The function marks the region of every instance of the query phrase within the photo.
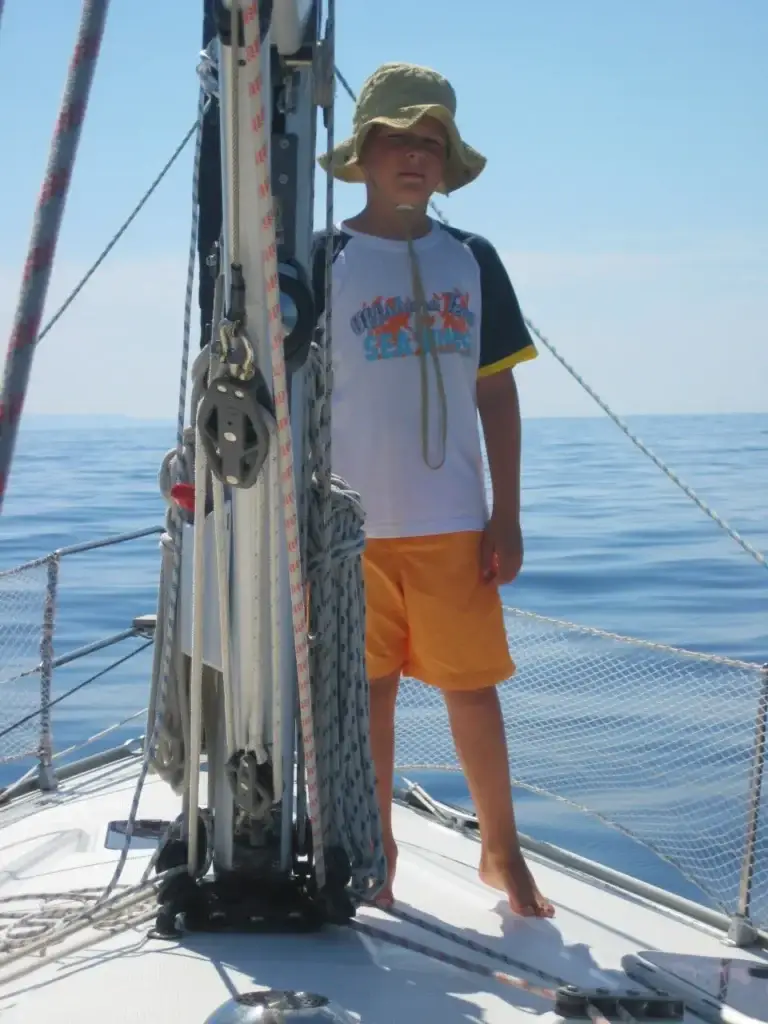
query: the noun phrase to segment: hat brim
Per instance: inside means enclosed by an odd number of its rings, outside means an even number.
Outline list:
[[[407,131],[425,117],[433,118],[442,124],[447,133],[448,145],[444,178],[437,190],[444,194],[448,194],[472,182],[480,175],[486,164],[486,158],[462,140],[450,111],[442,105],[435,104],[406,108],[401,117],[373,117],[359,127],[355,134],[338,145],[330,152],[318,158],[318,163],[326,172],[330,169],[335,178],[346,183],[363,183],[365,178],[359,159],[366,138],[373,127],[379,125]]]

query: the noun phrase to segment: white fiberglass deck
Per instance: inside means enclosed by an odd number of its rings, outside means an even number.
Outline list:
[[[262,988],[296,989],[324,994],[367,1024],[490,1022],[520,1022],[532,1013],[544,1021],[558,1020],[546,1001],[400,947],[337,927],[304,936],[186,935],[180,943],[149,940],[146,925],[105,938],[16,979],[0,983],[0,1015],[7,1024],[54,1021],[64,1024],[126,1024],[139,1021],[200,1022],[235,994]],[[691,966],[711,961],[718,969],[730,953],[717,934],[670,912],[554,864],[530,858],[539,883],[558,909],[554,922],[522,920],[509,913],[497,893],[481,884],[476,874],[479,844],[407,808],[395,807],[395,825],[401,849],[396,893],[400,907],[581,987],[615,987],[624,956],[650,951],[674,955]],[[135,782],[135,762],[100,769],[65,783],[54,797],[31,796],[2,812],[0,825],[0,900],[22,893],[58,892],[107,884],[119,853],[105,848],[107,822],[126,817]],[[366,908],[358,919],[439,950],[520,976],[524,974],[381,913]],[[150,778],[141,797],[140,818],[172,819],[179,813],[178,801],[165,784]],[[747,1015],[728,1014],[728,1021],[768,1021],[768,980],[750,979],[749,999],[757,1002]],[[152,850],[132,851],[120,883],[137,882]],[[767,965],[761,953],[738,952],[730,967],[735,978],[739,962]]]

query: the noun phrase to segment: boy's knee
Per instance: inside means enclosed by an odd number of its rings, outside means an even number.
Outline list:
[[[493,685],[466,690],[449,690],[443,691],[445,700],[449,710],[455,709],[459,711],[469,711],[473,708],[487,709],[499,705],[497,685]]]
[[[369,686],[370,690],[370,702],[371,710],[383,710],[390,707],[394,710],[398,692],[400,672],[370,680]]]

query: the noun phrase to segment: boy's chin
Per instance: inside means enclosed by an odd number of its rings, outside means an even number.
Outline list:
[[[402,206],[426,207],[432,194],[430,189],[424,184],[415,182],[410,185],[400,184],[392,193],[392,200],[395,206],[404,205]]]

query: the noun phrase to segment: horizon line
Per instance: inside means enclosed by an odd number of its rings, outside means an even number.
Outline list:
[[[36,413],[30,412],[23,417],[21,427],[32,421],[71,420],[82,424],[89,420],[106,422],[166,425],[171,424],[175,426],[176,422],[175,417],[153,416],[135,416],[117,413]],[[768,409],[758,410],[746,410],[683,412],[645,412],[623,413],[620,418],[682,418],[760,416],[768,416]],[[573,414],[524,415],[522,419],[542,421],[557,420],[593,420],[612,419],[605,412]]]

